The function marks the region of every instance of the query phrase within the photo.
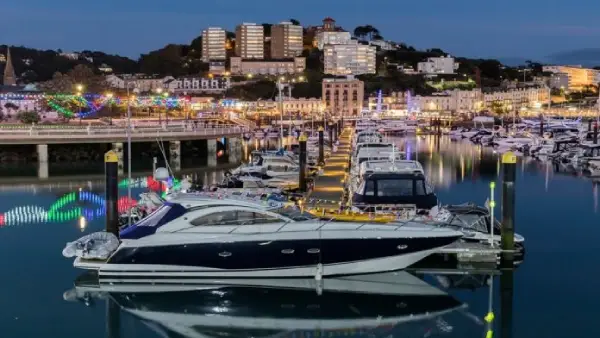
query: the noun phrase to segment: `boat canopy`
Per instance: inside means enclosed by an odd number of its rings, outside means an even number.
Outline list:
[[[180,204],[176,203],[166,202],[164,204],[139,222],[130,226],[124,228],[120,231],[119,235],[121,239],[138,239],[153,234],[163,225],[179,217],[187,212],[186,208]]]

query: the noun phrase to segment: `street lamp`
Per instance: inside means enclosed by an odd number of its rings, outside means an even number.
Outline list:
[[[78,84],[75,86],[76,90],[76,95],[81,98],[84,87],[82,84]],[[78,101],[77,105],[78,109],[78,113],[80,121],[80,125],[82,122],[82,115],[80,101]]]
[[[109,92],[105,95],[109,102],[109,108],[110,118],[109,116],[110,125],[112,125],[112,107],[113,101],[112,103],[113,93]]]

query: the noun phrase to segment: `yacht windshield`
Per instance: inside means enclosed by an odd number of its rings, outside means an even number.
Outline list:
[[[409,179],[401,179],[403,180],[395,179],[383,179],[381,180],[377,180],[377,196],[413,196],[413,180]]]
[[[293,220],[294,221],[303,221],[308,220],[315,219],[315,217],[305,211],[303,213],[302,210],[297,207],[293,206],[285,206],[281,208],[273,211],[283,216]]]
[[[183,215],[187,210],[180,204],[166,202],[160,207],[145,218],[139,222],[123,229],[119,232],[120,238],[127,239],[138,239],[151,234],[155,233],[158,228],[167,223]]]

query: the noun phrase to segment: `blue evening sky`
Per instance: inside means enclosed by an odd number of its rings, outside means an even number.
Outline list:
[[[371,24],[379,29],[385,38],[405,42],[418,48],[439,47],[455,55],[475,57],[543,57],[553,53],[584,48],[597,48],[600,40],[600,0],[511,0],[497,1],[475,0],[424,0],[414,1],[392,0],[161,0],[0,0],[0,44],[10,44],[69,51],[88,49],[120,54],[136,58],[143,52],[159,48],[168,43],[188,43],[207,26],[221,26],[232,31],[240,22],[272,23],[293,18],[297,19],[304,25],[315,25],[328,15],[337,20],[337,24],[351,31],[356,25]]]

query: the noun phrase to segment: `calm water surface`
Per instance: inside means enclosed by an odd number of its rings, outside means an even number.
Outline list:
[[[103,183],[87,181],[0,186],[0,325],[3,337],[225,337],[276,337],[390,337],[484,337],[489,328],[483,320],[491,303],[495,317],[492,328],[495,337],[599,337],[600,329],[595,323],[600,290],[597,286],[600,219],[598,212],[597,185],[588,178],[556,171],[543,163],[526,158],[518,164],[516,231],[526,237],[526,260],[513,272],[507,272],[490,280],[489,271],[465,276],[443,275],[420,275],[429,285],[449,294],[447,298],[423,297],[403,298],[399,301],[386,297],[324,291],[321,297],[313,289],[308,292],[283,292],[277,289],[262,290],[248,289],[206,293],[128,295],[109,298],[113,311],[108,313],[106,301],[91,299],[83,303],[63,300],[63,293],[73,288],[73,282],[82,272],[72,267],[72,261],[61,256],[64,244],[86,234],[103,229],[104,219],[98,205],[103,195]],[[447,203],[477,202],[482,205],[489,196],[489,181],[498,181],[500,166],[497,155],[468,143],[453,143],[446,139],[422,138],[397,141],[399,145],[422,163],[442,202]],[[440,311],[445,306],[454,309],[434,318],[408,320],[403,314]],[[220,181],[222,170],[198,171],[203,182]],[[155,186],[144,177],[140,177],[134,190],[135,194]],[[131,307],[155,315],[154,320],[146,321],[131,313]],[[235,308],[234,316],[248,316],[246,321],[222,321]],[[385,317],[398,316],[397,324],[386,322]],[[467,308],[455,309],[451,302],[464,303]],[[364,319],[380,319],[380,326]],[[83,212],[87,216],[84,222],[77,217]],[[496,199],[500,201],[500,191],[496,191]],[[334,325],[326,319],[338,319]],[[406,287],[398,286],[398,294]],[[213,317],[205,316],[208,310]]]

